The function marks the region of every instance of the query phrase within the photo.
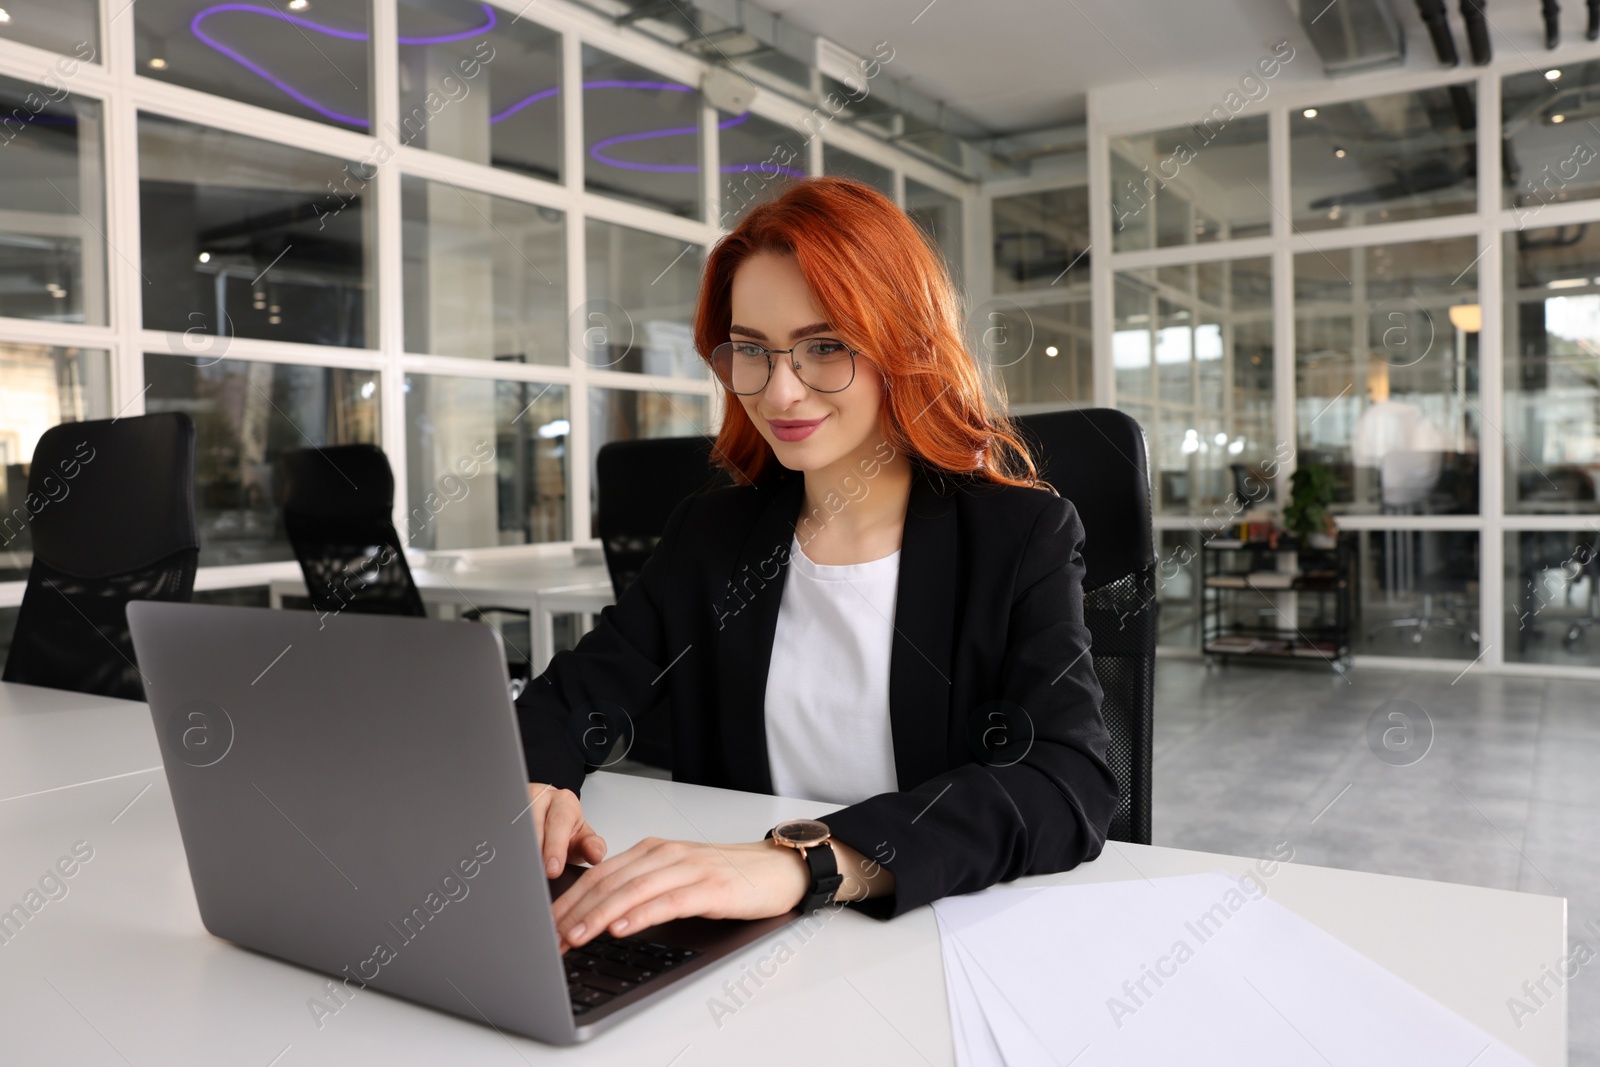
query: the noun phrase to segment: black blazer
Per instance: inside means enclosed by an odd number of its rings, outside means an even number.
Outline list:
[[[834,836],[894,873],[895,892],[852,905],[882,920],[950,894],[975,891],[1022,875],[1063,871],[1100,854],[1119,794],[1105,757],[1108,742],[1083,614],[1083,527],[1072,504],[1046,490],[1006,486],[928,469],[916,462],[903,535],[890,670],[890,712],[898,792],[882,793],[823,816]],[[803,477],[779,468],[755,486],[721,488],[679,504],[639,578],[572,650],[559,653],[517,701],[529,779],[580,792],[586,772],[602,764],[628,720],[647,714],[670,714],[674,780],[771,795],[763,697],[792,536],[831,519],[827,506],[802,517]],[[752,841],[768,828],[751,826]]]

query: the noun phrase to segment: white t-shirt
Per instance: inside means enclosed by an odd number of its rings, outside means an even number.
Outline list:
[[[889,710],[889,667],[901,551],[862,564],[820,565],[807,558],[795,537],[791,547],[771,656],[764,707],[770,771],[776,795],[851,805],[879,793],[898,791]]]

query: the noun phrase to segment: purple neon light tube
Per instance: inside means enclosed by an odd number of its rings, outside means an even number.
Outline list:
[[[282,79],[209,35],[201,28],[201,24],[213,15],[230,11],[248,12],[281,21],[334,38],[355,41],[368,41],[371,35],[362,31],[340,29],[274,9],[247,3],[221,3],[196,12],[189,25],[194,36],[209,47],[254,73],[305,106],[334,121],[365,128],[371,125],[369,120],[340,113],[298,90]],[[492,30],[497,23],[497,16],[491,7],[479,4],[489,20],[485,24],[458,33],[427,37],[399,37],[399,43],[403,45],[441,44],[465,39]]]
[[[303,105],[333,121],[362,128],[370,128],[371,120],[341,113],[315,99],[206,33],[201,24],[212,16],[226,12],[247,12],[280,21],[337,39],[365,42],[371,35],[360,30],[346,30],[256,4],[233,2],[212,5],[194,14],[189,29],[199,41],[253,73]],[[690,126],[636,132],[603,139],[588,149],[592,159],[615,168],[660,173],[686,173],[699,171],[698,164],[653,164],[616,159],[604,154],[604,149],[618,144],[697,134],[699,128]],[[488,19],[484,24],[458,32],[424,37],[398,37],[399,44],[410,46],[450,43],[487,33],[497,25],[497,14],[487,4],[478,4]],[[585,90],[622,89],[695,92],[692,86],[672,82],[605,79],[582,83]],[[537,102],[555,97],[560,90],[556,87],[532,93],[490,117],[491,124],[499,123]],[[761,164],[738,164],[720,167],[725,174],[758,170]],[[749,113],[718,123],[721,130],[745,121]],[[777,173],[803,178],[804,173],[788,167],[777,167]]]

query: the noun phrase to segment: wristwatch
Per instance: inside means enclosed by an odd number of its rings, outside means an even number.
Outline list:
[[[802,913],[808,913],[832,902],[844,879],[838,871],[836,855],[829,841],[831,835],[827,825],[817,820],[798,819],[784,821],[768,831],[766,837],[780,845],[797,849],[810,871],[810,883],[799,906]]]

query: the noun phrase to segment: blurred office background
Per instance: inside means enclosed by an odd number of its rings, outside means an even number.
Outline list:
[[[5,0],[0,42],[0,447],[5,515],[18,507],[33,441],[58,421],[182,409],[200,425],[201,594],[251,602],[293,565],[277,508],[280,452],[310,444],[377,442],[397,469],[397,524],[419,549],[512,553],[593,539],[593,458],[604,441],[714,430],[720,401],[692,349],[688,319],[707,246],[791,174],[853,174],[897,199],[942,249],[972,309],[974,344],[1020,412],[1098,403],[1128,410],[1150,433],[1162,555],[1184,561],[1245,473],[1272,473],[1273,457],[1332,468],[1341,528],[1359,531],[1356,657],[1470,663],[1496,669],[1600,668],[1593,558],[1600,306],[1600,167],[1581,157],[1600,80],[1598,57],[1544,62],[1506,47],[1489,67],[1441,69],[1423,46],[1394,70],[1332,79],[1288,7],[1264,4],[1258,33],[1184,65],[1198,96],[1139,84],[1180,42],[1143,40],[1119,73],[1084,60],[1076,102],[1043,127],[1029,84],[949,108],[922,90],[930,63],[893,20],[819,12],[855,49],[745,5],[738,23],[718,4],[571,3],[526,9],[458,0],[291,0],[270,9],[179,0]],[[1198,567],[1174,567],[1162,586],[1164,644],[1197,647]],[[6,633],[27,563],[25,529],[0,560],[0,637]],[[1418,633],[1380,625],[1422,612],[1459,623]],[[465,490],[448,480],[477,450],[493,458]],[[1238,16],[1188,20],[1218,40]]]

